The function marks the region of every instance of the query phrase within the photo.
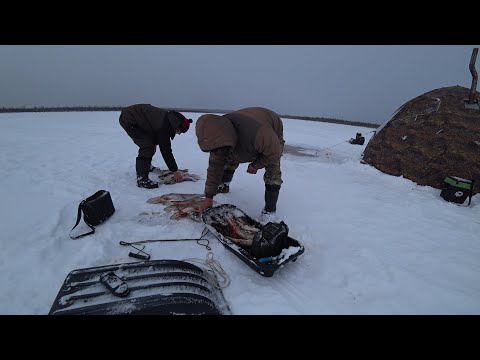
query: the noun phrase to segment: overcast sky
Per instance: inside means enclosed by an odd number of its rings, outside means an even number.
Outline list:
[[[0,107],[39,106],[124,106],[136,103],[148,103],[161,107],[237,110],[242,107],[261,106],[269,108],[283,115],[296,115],[330,117],[347,120],[381,123],[389,119],[394,111],[407,101],[428,91],[441,87],[458,85],[471,88],[472,77],[468,67],[474,45],[413,45],[367,45],[338,46],[332,45],[146,45],[97,46],[81,45],[0,45]]]

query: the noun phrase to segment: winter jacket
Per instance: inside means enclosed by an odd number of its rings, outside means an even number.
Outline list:
[[[120,123],[131,137],[135,139],[141,139],[142,143],[149,144],[154,146],[158,144],[163,158],[170,171],[177,171],[178,167],[172,152],[171,141],[175,137],[176,131],[181,121],[180,117],[174,115],[175,111],[171,111],[153,106],[149,104],[137,104],[126,107],[121,111],[120,118]]]
[[[220,184],[227,158],[239,163],[251,162],[256,169],[261,169],[270,164],[279,160],[282,154],[282,145],[279,139],[283,139],[283,124],[279,116],[271,110],[259,107],[250,107],[226,114],[222,116],[211,114],[202,115],[196,123],[196,132],[199,148],[205,152],[210,152],[209,163],[205,188],[206,197],[213,197],[217,192],[218,185]],[[213,150],[227,147],[220,151],[211,151]]]

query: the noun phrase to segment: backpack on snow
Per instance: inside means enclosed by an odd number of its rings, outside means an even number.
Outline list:
[[[447,176],[444,180],[444,187],[441,191],[440,195],[444,200],[455,203],[459,204],[463,204],[468,196],[469,198],[468,205],[470,205],[472,196],[473,196],[474,183],[473,179],[472,181],[453,176]]]

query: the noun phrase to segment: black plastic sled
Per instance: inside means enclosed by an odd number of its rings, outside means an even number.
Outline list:
[[[104,266],[74,270],[68,274],[50,310],[48,315],[123,315],[127,314],[140,315],[150,314],[167,315],[227,315],[231,314],[222,292],[210,282],[204,270],[190,263],[176,260],[155,260],[148,261]]]
[[[235,243],[228,238],[229,230],[229,224],[233,218],[241,219],[243,223],[261,230],[264,226],[250,217],[241,210],[235,206],[230,204],[223,204],[221,205],[212,207],[206,210],[202,215],[203,221],[207,227],[225,247],[238,257],[251,268],[261,275],[267,277],[271,277],[280,268],[292,261],[296,261],[298,257],[305,251],[304,247],[296,240],[289,236],[287,238],[287,243],[285,247],[279,255],[271,257],[258,259],[253,256],[250,250],[251,246],[238,244]]]

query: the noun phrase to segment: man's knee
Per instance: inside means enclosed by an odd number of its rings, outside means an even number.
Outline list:
[[[266,186],[281,186],[283,182],[281,178],[266,178],[265,181],[264,180]]]
[[[227,163],[224,168],[224,171],[235,172],[239,165],[238,163]]]
[[[150,159],[153,158],[154,155],[156,151],[156,146],[150,146],[146,147],[142,147],[140,148],[138,153],[138,157]]]
[[[265,184],[274,185],[280,185],[283,183],[282,178],[282,174],[280,165],[280,161],[276,162],[276,163],[269,165],[265,168],[264,180]]]
[[[283,183],[281,171],[273,171],[267,172],[266,170],[264,177],[264,181],[266,185],[275,185],[279,186]]]

